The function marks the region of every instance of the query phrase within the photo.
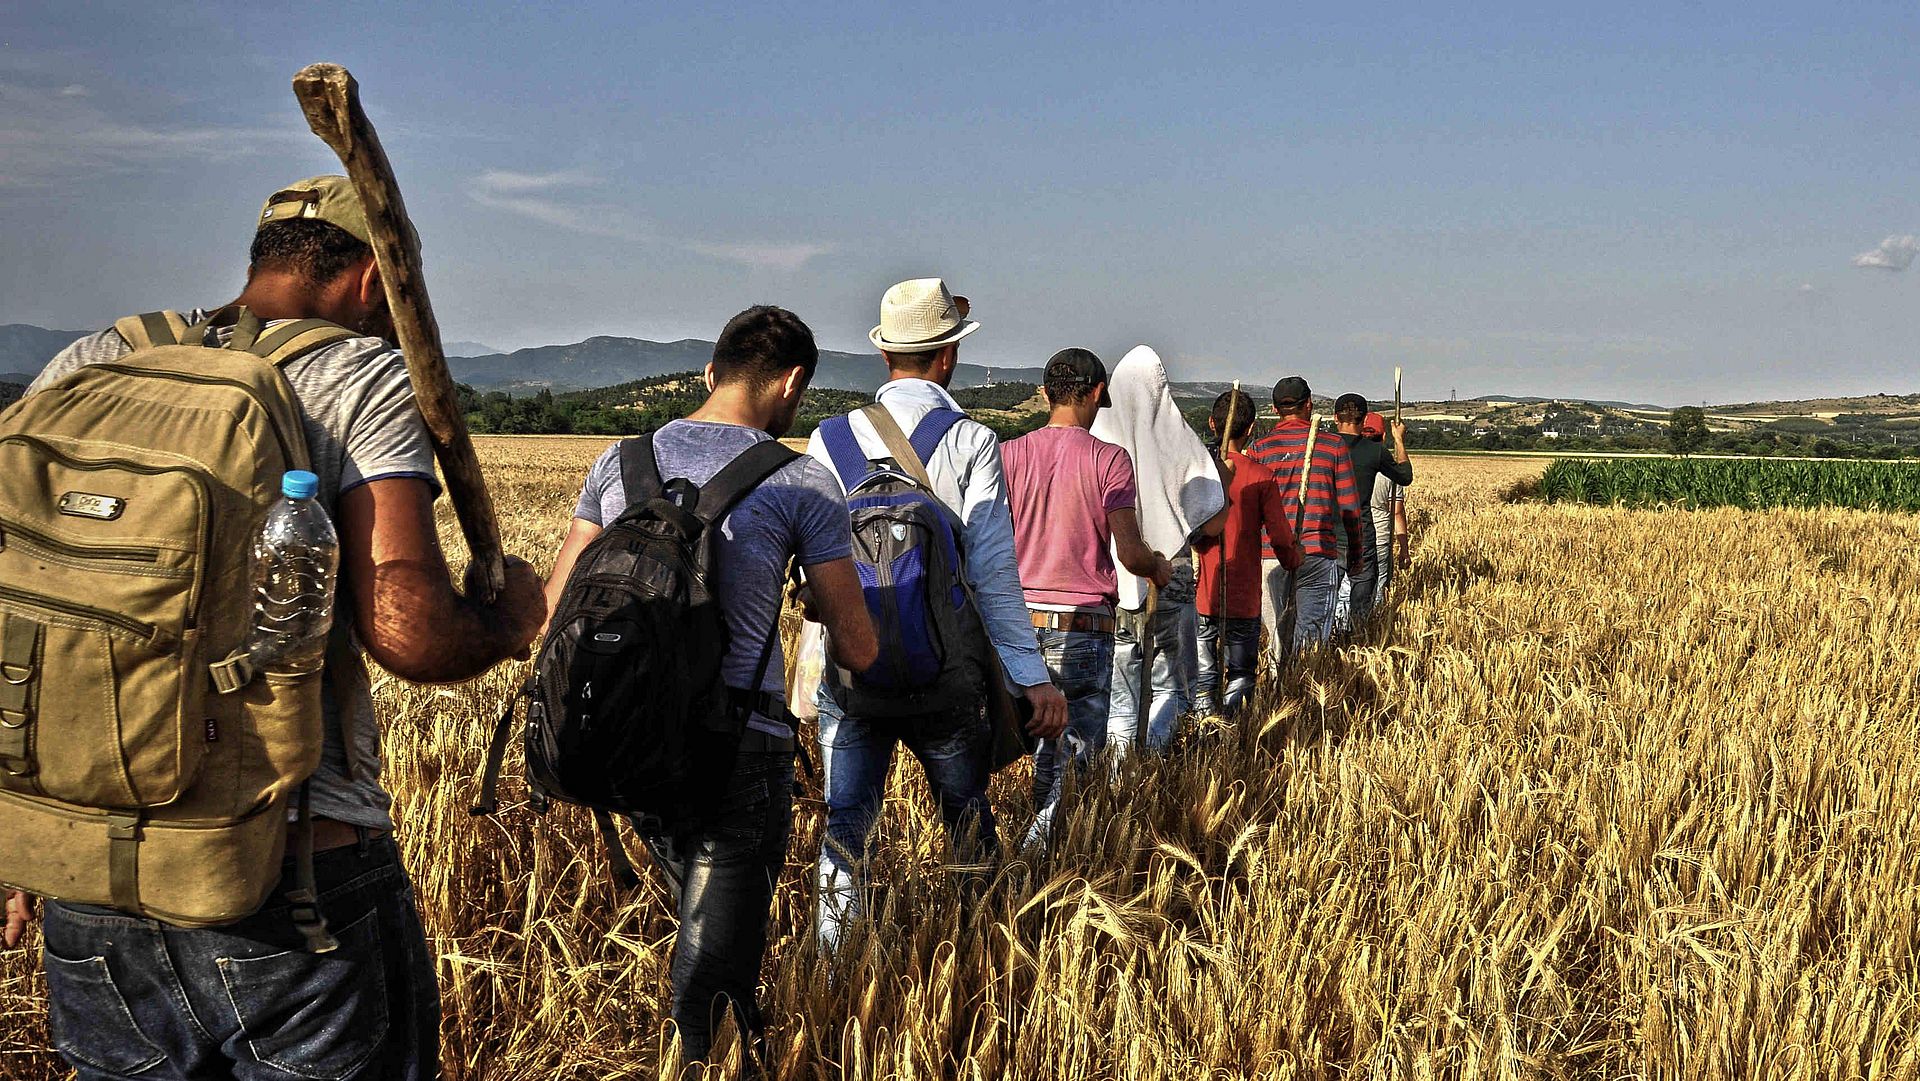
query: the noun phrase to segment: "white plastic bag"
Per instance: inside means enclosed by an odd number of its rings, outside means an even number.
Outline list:
[[[824,676],[825,652],[825,633],[823,625],[809,621],[803,623],[795,645],[795,653],[789,666],[788,709],[799,720],[813,719],[817,717],[816,696]]]

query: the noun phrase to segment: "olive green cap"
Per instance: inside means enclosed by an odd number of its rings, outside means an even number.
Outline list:
[[[256,228],[274,222],[303,218],[320,220],[341,228],[362,242],[371,245],[370,234],[360,200],[349,178],[336,175],[323,175],[298,181],[276,192],[267,199],[260,214]]]

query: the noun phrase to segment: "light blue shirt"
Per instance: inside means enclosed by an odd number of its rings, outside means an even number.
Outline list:
[[[961,518],[966,552],[966,574],[988,632],[1011,682],[1020,688],[1049,683],[1049,674],[1040,652],[1019,579],[1012,518],[997,436],[990,429],[972,420],[962,420],[949,430],[925,465],[937,496]],[[943,386],[928,380],[904,377],[885,384],[876,395],[905,433],[911,433],[924,416],[938,407],[964,411]],[[872,460],[889,457],[883,441],[866,419],[855,412],[849,422],[863,452]],[[808,453],[831,468],[830,457],[817,430],[809,442]]]

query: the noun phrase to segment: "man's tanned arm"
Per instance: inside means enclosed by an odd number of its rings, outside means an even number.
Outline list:
[[[807,566],[805,572],[813,608],[826,631],[833,657],[840,666],[855,672],[865,671],[874,664],[878,656],[879,645],[865,601],[857,570],[852,560],[848,558]]]
[[[452,683],[472,678],[504,660],[522,654],[546,616],[539,578],[524,560],[508,559],[508,582],[497,603],[487,606],[455,591],[434,524],[431,492],[426,482],[417,478],[378,479],[342,494],[339,503],[342,581],[354,599],[356,631],[369,656],[398,676],[417,683]]]

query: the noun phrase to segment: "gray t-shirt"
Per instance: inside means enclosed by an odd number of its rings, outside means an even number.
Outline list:
[[[1392,535],[1394,505],[1404,500],[1404,488],[1385,475],[1376,475],[1370,499],[1370,510],[1378,543],[1383,547],[1389,543]]]
[[[785,657],[778,630],[786,570],[790,557],[805,567],[847,558],[852,550],[850,519],[839,484],[825,466],[804,454],[743,497],[720,523],[722,543],[715,547],[715,594],[726,616],[730,640],[721,668],[728,687],[749,688],[770,634],[773,648],[759,689],[778,694],[784,689]],[[659,429],[653,436],[656,462],[663,479],[681,478],[702,486],[741,453],[771,436],[762,430],[722,423],[676,419]],[[575,510],[575,517],[604,528],[627,507],[618,442],[599,457],[588,475]],[[785,723],[756,715],[749,724],[774,735],[792,735]]]
[[[339,495],[369,481],[399,477],[423,478],[438,491],[431,444],[415,403],[401,354],[382,339],[358,337],[308,354],[281,367],[298,399],[313,472],[320,478],[320,498],[337,522]],[[313,815],[379,830],[392,830],[391,797],[380,784],[380,734],[372,703],[369,677],[353,627],[354,613],[350,590],[338,589],[323,694],[325,725],[321,764],[309,783]],[[30,395],[84,365],[114,361],[130,352],[130,346],[112,329],[79,340],[56,356],[27,389]],[[345,730],[352,729],[351,772]],[[207,312],[196,309],[189,321],[203,319]]]

